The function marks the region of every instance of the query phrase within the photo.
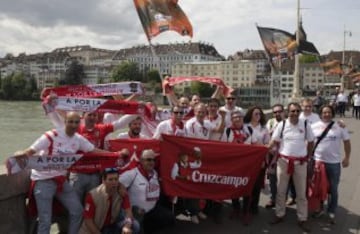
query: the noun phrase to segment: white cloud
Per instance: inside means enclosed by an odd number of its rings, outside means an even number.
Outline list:
[[[147,43],[146,39],[131,0],[78,0],[73,2],[56,0],[14,0],[0,2],[0,30],[3,40],[0,41],[0,56],[8,52],[16,54],[21,52],[32,53],[50,51],[58,47],[89,44],[94,47],[106,48],[115,50],[134,45]],[[205,41],[214,44],[221,54],[226,56],[246,48],[258,49],[262,47],[255,25],[257,23],[262,26],[277,27],[291,32],[295,32],[296,18],[296,1],[284,0],[211,0],[202,1],[198,0],[179,0],[180,5],[191,21],[194,29],[194,37],[191,41]],[[310,40],[317,46],[320,52],[325,53],[332,49],[341,51],[343,42],[343,28],[345,23],[353,33],[353,37],[347,37],[347,49],[360,49],[360,32],[357,25],[360,6],[360,0],[344,0],[340,3],[336,0],[302,0],[304,26]],[[153,39],[153,43],[163,43],[179,41],[190,41],[189,37],[182,37],[173,32],[166,32]]]

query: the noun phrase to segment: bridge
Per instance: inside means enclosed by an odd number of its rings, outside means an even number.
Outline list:
[[[339,205],[336,216],[336,224],[332,225],[324,218],[317,219],[309,217],[309,223],[312,233],[321,234],[358,234],[360,229],[360,157],[357,155],[360,150],[360,145],[357,141],[360,137],[360,121],[350,118],[345,118],[344,120],[351,134],[352,148],[352,152],[350,162],[350,167],[342,170],[342,172],[339,189]],[[291,234],[303,233],[297,225],[296,206],[288,207],[286,217],[284,222],[273,226],[268,223],[274,216],[274,210],[269,210],[264,208],[265,204],[269,198],[269,193],[266,188],[262,193],[261,197],[259,214],[253,217],[251,224],[247,226],[243,226],[240,219],[234,220],[227,219],[231,210],[231,205],[226,202],[223,211],[223,222],[220,224],[215,224],[210,217],[206,220],[197,225],[187,221],[177,221],[176,227],[170,230],[164,230],[158,234],[181,234],[185,233],[194,234],[211,234],[224,233],[229,234],[248,233],[254,234],[271,233],[275,234],[284,233],[293,233]],[[5,171],[1,167],[0,184],[0,233],[26,233],[27,222],[25,214],[25,195],[27,191],[29,181],[25,179],[29,174],[25,172],[10,176],[4,175]],[[57,233],[56,226],[53,224],[52,233]]]

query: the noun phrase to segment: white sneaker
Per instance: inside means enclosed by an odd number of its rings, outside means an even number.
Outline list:
[[[335,214],[333,213],[329,213],[330,222],[331,224],[335,224],[336,223],[335,220]]]
[[[192,215],[194,216],[191,216],[191,222],[195,224],[199,224],[199,220],[197,216],[196,215]]]
[[[207,215],[202,212],[199,212],[198,215],[199,218],[204,220],[207,219]]]

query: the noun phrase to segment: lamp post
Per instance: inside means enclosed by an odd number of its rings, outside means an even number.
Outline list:
[[[299,55],[298,51],[295,55],[295,60],[294,77],[294,81],[292,93],[292,101],[295,102],[299,101],[300,97],[300,66]],[[300,44],[300,0],[297,0],[297,20],[296,41],[298,48]]]
[[[346,31],[346,27],[344,24],[344,33],[343,44],[342,61],[342,66],[346,65],[345,64],[345,58],[346,42],[346,36],[348,35],[350,38],[352,35],[351,31],[347,30]],[[344,74],[342,74],[341,79],[341,88],[343,91],[345,87],[344,85],[345,81],[345,77]]]

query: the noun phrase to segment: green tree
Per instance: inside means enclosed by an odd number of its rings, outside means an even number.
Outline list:
[[[85,79],[84,66],[76,60],[75,60],[73,61],[72,61],[65,73],[65,77],[63,81],[62,82],[60,81],[59,83],[67,85],[77,85],[82,84],[82,81],[84,77]]]
[[[197,94],[198,94],[202,97],[211,97],[211,96],[214,92],[216,88],[215,85],[213,88],[210,84],[194,81],[192,83],[191,81],[191,86],[190,88],[192,93]]]
[[[111,79],[113,82],[126,81],[140,81],[142,80],[142,76],[140,72],[139,71],[137,64],[133,62],[131,62],[125,61],[127,62],[123,62],[113,69],[111,73]]]
[[[158,70],[156,69],[152,69],[147,72],[147,77],[146,81],[149,82],[153,82],[151,81],[158,82],[158,84],[161,80],[161,78]]]
[[[318,56],[314,55],[303,54],[301,55],[300,56],[300,63],[304,64],[309,63],[314,63],[319,61]]]
[[[12,98],[16,100],[22,100],[26,99],[26,96],[30,94],[26,93],[26,88],[27,82],[23,73],[16,73],[12,75],[11,80],[13,91],[13,93]]]
[[[12,84],[12,75],[9,75],[7,76],[3,79],[2,86],[3,95],[4,99],[8,99],[6,100],[12,99],[13,91],[14,90]]]

